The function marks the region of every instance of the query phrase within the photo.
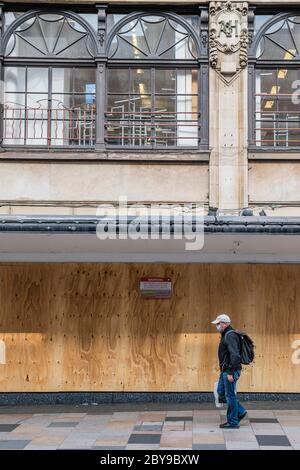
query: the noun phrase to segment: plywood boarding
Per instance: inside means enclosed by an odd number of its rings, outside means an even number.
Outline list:
[[[292,363],[292,355],[297,356],[297,350],[293,349],[293,342],[300,339],[300,296],[299,292],[300,266],[296,265],[141,264],[24,264],[0,264],[0,333],[1,351],[0,372],[0,391],[211,391],[218,374],[217,358],[216,354],[219,336],[210,321],[220,312],[225,311],[231,315],[235,327],[248,330],[257,343],[257,358],[254,366],[245,368],[239,387],[239,391],[300,392],[300,364]],[[138,281],[142,276],[155,276],[172,277],[173,293],[171,300],[144,300],[139,298]]]

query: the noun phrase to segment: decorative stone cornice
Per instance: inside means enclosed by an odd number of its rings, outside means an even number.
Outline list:
[[[228,1],[226,2],[211,2],[209,6],[209,59],[211,67],[214,68],[222,80],[229,84],[233,81],[243,68],[247,67],[248,53],[248,44],[249,40],[248,33],[248,2],[234,2]]]

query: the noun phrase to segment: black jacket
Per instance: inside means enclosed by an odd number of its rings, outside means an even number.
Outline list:
[[[225,334],[229,331],[234,329],[229,325],[222,333],[218,351],[219,363],[221,372],[226,372],[231,375],[235,370],[241,370],[240,343],[240,339],[238,335],[234,333],[227,334],[225,341]]]

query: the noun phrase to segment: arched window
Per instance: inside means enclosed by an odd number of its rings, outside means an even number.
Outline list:
[[[82,19],[68,13],[52,13],[35,12],[19,16],[8,29],[4,38],[4,95],[3,118],[3,143],[7,146],[39,146],[43,147],[68,146],[93,146],[95,142],[95,80],[96,72],[94,57],[97,45],[92,32]]]
[[[141,14],[131,16],[120,21],[113,29],[109,37],[107,47],[108,62],[106,132],[106,141],[109,146],[160,148],[198,147],[201,139],[199,87],[199,48],[196,36],[190,26],[181,18],[175,15],[159,14],[161,15]]]
[[[256,147],[274,147],[300,147],[300,115],[299,96],[300,62],[300,16],[287,16],[279,15],[279,17],[268,21],[261,29],[254,44],[255,64],[255,82],[253,87],[255,91],[255,101],[254,105],[255,121],[253,128],[253,141]]]

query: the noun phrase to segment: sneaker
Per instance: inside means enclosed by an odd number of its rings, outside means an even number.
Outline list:
[[[239,421],[240,421],[246,417],[247,413],[247,411],[245,411],[245,412],[238,416]]]
[[[219,427],[225,429],[237,429],[241,427],[238,425],[232,425],[227,422],[226,423],[220,424]]]

